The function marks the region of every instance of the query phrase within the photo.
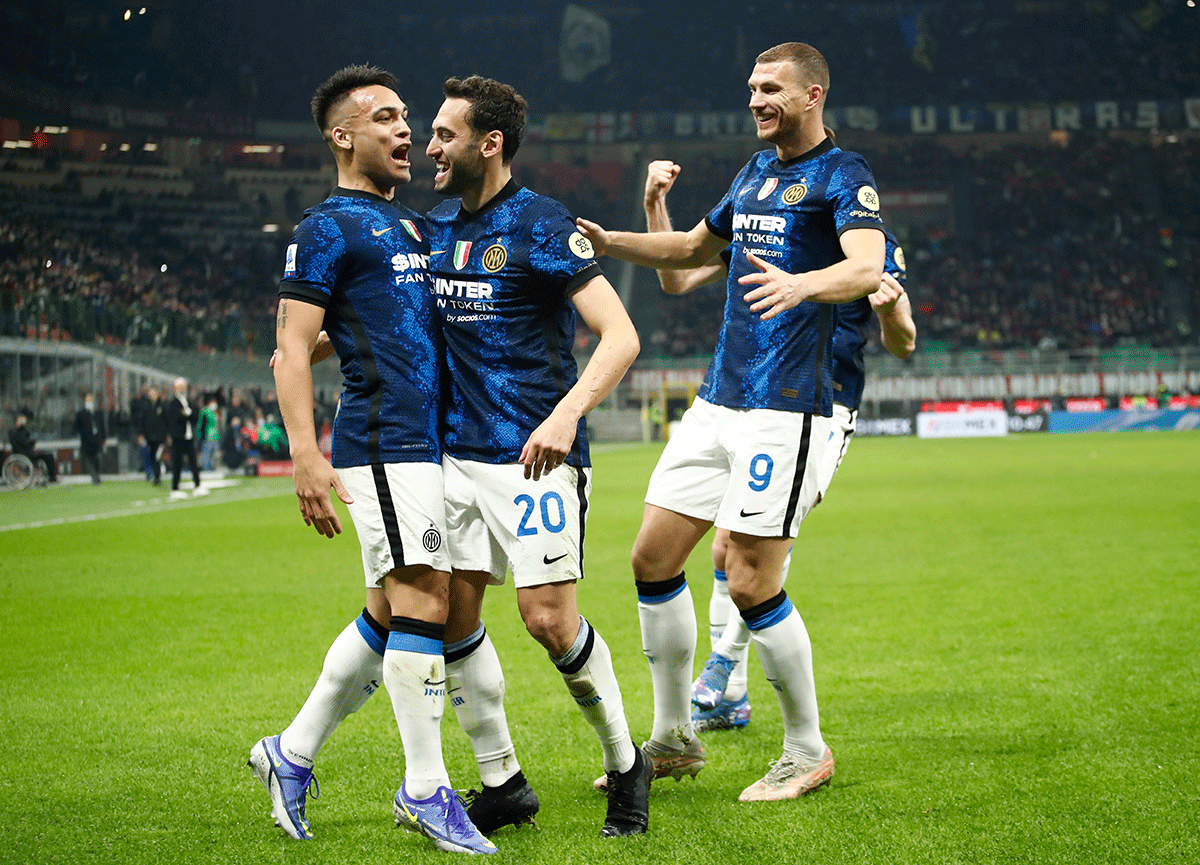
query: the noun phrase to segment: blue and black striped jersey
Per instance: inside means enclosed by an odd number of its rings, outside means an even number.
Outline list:
[[[558,402],[577,381],[577,368],[572,352],[577,318],[569,299],[573,291],[601,274],[590,243],[579,233],[567,209],[555,200],[535,194],[511,181],[475,214],[464,210],[459,199],[446,200],[427,215],[437,302],[446,342],[450,397],[445,410],[443,444],[446,453],[460,459],[496,464],[516,463],[530,434],[549,416]],[[591,465],[585,423],[581,417],[573,449],[565,461],[575,467]]]
[[[860,155],[838,149],[827,139],[812,150],[792,160],[780,163],[774,150],[761,151],[742,169],[724,198],[706,217],[706,226],[714,234],[732,242],[724,318],[714,354],[699,395],[711,403],[736,408],[766,408],[831,416],[833,396],[833,333],[837,322],[834,305],[805,302],[764,322],[742,298],[748,289],[736,280],[756,270],[745,254],[750,252],[790,274],[823,269],[845,259],[838,239],[844,230],[863,227],[884,228],[872,173]]]
[[[377,463],[440,462],[438,419],[444,349],[428,269],[429,248],[422,218],[415,212],[373,194],[338,187],[323,203],[307,210],[289,245],[279,295],[325,308],[324,327],[341,362],[344,383],[333,435],[333,466],[339,468]]]

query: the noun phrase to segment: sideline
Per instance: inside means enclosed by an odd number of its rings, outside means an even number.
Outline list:
[[[228,479],[217,481],[206,481],[203,485],[210,490],[225,489],[233,494],[216,496],[211,495],[183,500],[172,500],[166,495],[159,497],[133,501],[130,507],[113,510],[11,524],[0,524],[0,533],[21,530],[86,522],[198,507],[289,495],[295,495],[292,487],[265,487],[237,489],[243,485],[242,480]]]

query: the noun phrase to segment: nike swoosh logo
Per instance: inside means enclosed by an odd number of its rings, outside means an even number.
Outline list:
[[[745,518],[761,515],[764,511],[754,512],[746,512],[743,508],[739,513],[740,517]]]
[[[440,249],[438,250],[431,250],[431,255],[439,255],[441,254],[445,251]]]
[[[446,681],[445,679],[438,681],[432,681],[427,678],[424,682],[425,686],[435,687],[440,685],[444,685]]]
[[[454,688],[450,689],[447,690],[447,694],[455,693],[456,692],[461,690],[463,688],[459,687]]]
[[[372,234],[376,237],[379,237],[388,232],[392,230],[393,227],[389,227],[379,230],[372,230]]]
[[[543,563],[547,565],[552,564],[564,558],[569,554],[562,554],[552,559],[546,556],[543,557]]]

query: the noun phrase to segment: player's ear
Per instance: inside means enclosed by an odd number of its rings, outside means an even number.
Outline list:
[[[498,130],[493,130],[482,136],[481,147],[481,154],[485,157],[490,157],[500,153],[503,147],[503,133]]]
[[[349,130],[342,126],[338,125],[333,127],[330,133],[330,140],[335,152],[340,151],[348,152],[352,150],[352,138]]]

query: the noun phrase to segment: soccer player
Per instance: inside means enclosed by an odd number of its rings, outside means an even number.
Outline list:
[[[339,185],[324,202],[307,211],[287,251],[278,309],[275,378],[294,465],[294,480],[302,519],[329,539],[342,531],[330,498],[330,488],[347,504],[361,543],[367,593],[365,610],[333,641],[318,681],[297,716],[281,734],[264,738],[252,748],[249,765],[268,791],[275,819],[293,839],[312,838],[305,816],[306,792],[319,793],[311,768],[321,747],[343,719],[360,708],[383,681],[390,696],[405,755],[405,778],[393,802],[398,824],[426,835],[442,850],[493,854],[497,848],[475,829],[451,787],[443,761],[439,726],[444,711],[445,673],[443,655],[449,574],[438,422],[443,347],[427,268],[429,251],[420,216],[394,202],[394,188],[410,180],[411,133],[393,75],[375,67],[350,65],[319,86],[312,99],[313,117],[335,156]],[[322,326],[343,367],[344,387],[334,433],[332,465],[321,456],[314,428],[311,364]]]
[[[725,564],[730,596],[750,630],[767,678],[776,689],[784,722],[783,753],[763,778],[740,793],[740,801],[795,798],[831,781],[834,756],[821,736],[809,636],[799,614],[781,587],[781,569],[799,525],[818,498],[819,472],[832,431],[834,304],[852,301],[880,288],[885,242],[873,176],[861,156],[838,149],[825,135],[822,113],[830,76],[823,56],[806,43],[784,43],[759,54],[748,83],[759,138],[775,146],[755,155],[739,174],[721,202],[691,232],[612,233],[586,220],[576,220],[599,254],[608,254],[652,268],[695,268],[731,246],[725,312],[713,360],[700,393],[665,449],[649,483],[642,525],[632,551],[644,651],[649,660],[655,695],[654,729],[643,750],[654,760],[656,777],[694,775],[704,766],[704,751],[690,720],[691,671],[697,635],[696,619],[682,564],[712,524],[730,531]]]
[[[530,635],[546,648],[571,695],[600,738],[610,792],[602,837],[645,833],[651,767],[631,741],[609,649],[598,632],[577,612],[576,583],[583,575],[583,546],[592,474],[584,417],[620,380],[640,349],[636,332],[614,290],[594,260],[594,252],[561,204],[518,186],[510,169],[524,129],[526,102],[510,86],[477,76],[448,80],[426,153],[436,161],[435,190],[449,199],[427,214],[438,306],[443,322],[450,379],[443,440],[448,530],[453,571],[446,645],[448,691],[479,761],[483,789],[468,810],[484,830],[522,820],[537,803],[517,763],[503,714],[503,683],[498,659],[479,617],[486,586],[501,583],[512,567],[519,611]],[[571,352],[577,313],[600,339],[588,364],[580,375]]]
[[[816,501],[822,501],[847,450],[854,431],[865,380],[863,358],[867,325],[873,308],[879,317],[881,343],[900,360],[914,351],[916,331],[909,300],[903,286],[906,271],[903,253],[891,231],[886,229],[885,270],[878,290],[867,297],[839,306],[834,341],[833,435],[821,467]],[[747,660],[750,632],[730,600],[724,567],[729,531],[718,527],[713,541],[714,583],[709,608],[709,628],[712,651],[703,672],[692,686],[692,724],[697,731],[740,728],[749,724],[750,712],[747,683]],[[644,202],[649,231],[671,231],[672,227],[665,199],[681,168],[670,161],[658,160],[648,166]],[[715,280],[727,278],[729,247],[703,267],[687,271],[660,269],[657,275],[666,294],[683,295]],[[781,583],[787,576],[789,556],[783,565]],[[834,133],[826,127],[826,136],[834,142]]]

